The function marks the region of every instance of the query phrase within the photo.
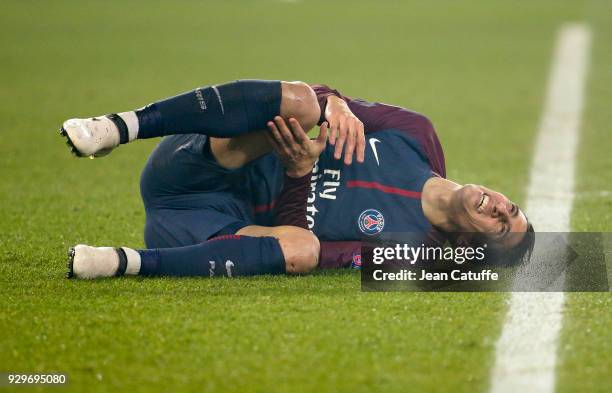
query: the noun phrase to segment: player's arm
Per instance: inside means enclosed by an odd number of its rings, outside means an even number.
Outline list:
[[[327,133],[327,123],[322,124],[319,136],[315,139],[310,139],[297,120],[290,118],[288,124],[279,116],[267,123],[270,133],[266,134],[270,144],[280,159],[285,169],[284,184],[276,202],[274,226],[287,225],[308,229],[306,218],[306,204],[310,188],[311,173],[316,161],[326,145]]]
[[[310,191],[311,173],[316,160],[324,148],[327,134],[327,123],[323,122],[318,139],[310,140],[298,122],[293,119],[289,119],[289,125],[280,117],[267,124],[270,131],[269,140],[285,167],[284,184],[276,203],[274,226],[295,226],[308,230],[306,206]],[[343,242],[320,242],[319,267],[325,269],[349,267],[354,260],[360,257],[361,249],[361,243],[357,241],[347,241]]]
[[[400,107],[381,103],[372,103],[358,99],[353,99],[325,85],[310,85],[316,95],[321,115],[319,124],[325,121],[329,124],[330,135],[329,141],[335,148],[334,155],[336,159],[340,159],[344,151],[344,164],[351,164],[354,154],[358,162],[363,162],[365,150],[365,134],[371,132],[387,129],[392,129],[405,131],[426,143],[428,148],[432,147],[431,142],[439,146],[433,146],[432,153],[436,154],[441,150],[431,123],[425,116]]]
[[[402,131],[414,139],[420,144],[434,171],[445,178],[444,156],[439,140],[432,123],[427,117],[419,113],[397,106],[376,102],[369,102],[359,99],[354,99],[343,95],[336,90],[324,85],[311,85],[317,97],[321,112],[320,122],[325,120],[329,121],[328,117],[335,118],[346,116],[341,114],[349,112],[360,120],[363,125],[363,133],[367,134],[378,131],[391,129]],[[330,144],[334,132],[330,121]]]
[[[364,134],[385,129],[411,130],[415,128],[430,126],[429,121],[425,116],[401,107],[377,102],[368,102],[361,99],[356,99],[343,95],[337,90],[324,85],[310,85],[315,92],[320,109],[321,116],[319,120],[319,124],[326,120],[329,124],[330,132],[330,144],[335,133],[337,133],[340,121],[344,124],[348,122],[352,118],[357,118],[362,124]],[[330,118],[334,121],[332,125]]]
[[[339,92],[324,85],[311,85],[316,94],[321,113],[320,124],[325,121],[329,124],[330,134],[329,143],[335,147],[334,156],[336,159],[340,159],[344,150],[344,163],[348,165],[352,163],[354,154],[358,163],[364,162],[365,143],[364,130],[364,126],[362,122],[350,109],[345,101],[349,97],[343,97]]]

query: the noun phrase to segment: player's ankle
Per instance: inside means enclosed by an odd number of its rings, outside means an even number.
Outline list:
[[[71,277],[90,279],[128,275],[135,275],[139,274],[141,266],[141,257],[139,253],[131,248],[123,247],[118,248],[106,247],[93,247],[85,245],[77,245],[69,250],[68,272],[67,277]]]
[[[139,125],[139,121],[137,116],[134,111],[127,111],[129,112],[113,113],[106,116],[113,122],[117,130],[119,137],[119,144],[123,144],[128,143],[138,138]]]
[[[141,265],[141,257],[139,252],[133,249],[126,247],[122,247],[117,250],[122,250],[126,257],[126,264],[125,268],[124,275],[138,275],[140,271]]]

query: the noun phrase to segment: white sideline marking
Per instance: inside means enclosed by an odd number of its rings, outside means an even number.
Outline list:
[[[588,27],[581,24],[564,25],[559,32],[549,82],[546,102],[538,133],[527,196],[526,210],[537,232],[570,232],[570,217],[573,200],[575,157],[579,136],[580,117],[582,112],[584,87],[587,72],[591,35]],[[552,393],[555,389],[555,372],[558,336],[561,327],[564,292],[544,292],[540,293],[514,292],[511,296],[507,318],[496,346],[496,357],[491,379],[491,393],[517,393],[521,392]]]

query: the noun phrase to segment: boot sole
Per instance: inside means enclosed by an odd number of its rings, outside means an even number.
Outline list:
[[[70,148],[72,154],[76,156],[77,157],[86,157],[80,153],[73,143],[65,129],[62,127],[59,132],[60,136],[64,137],[66,145]]]
[[[75,254],[75,249],[76,248],[72,247],[68,250],[68,252],[67,271],[66,276],[67,279],[71,279],[75,277],[73,269],[73,266]]]

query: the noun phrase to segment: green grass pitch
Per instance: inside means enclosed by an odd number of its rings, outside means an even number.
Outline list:
[[[80,160],[71,157],[56,131],[64,119],[131,109],[191,87],[239,78],[266,78],[328,83],[349,95],[407,106],[430,116],[445,147],[449,177],[462,182],[483,183],[502,190],[520,203],[524,200],[534,137],[542,107],[556,29],[564,22],[583,21],[592,25],[594,39],[578,161],[572,229],[580,231],[612,231],[612,146],[610,104],[612,97],[612,8],[608,1],[470,2],[262,1],[214,2],[3,2],[0,14],[0,355],[0,371],[38,372],[67,371],[71,383],[60,391],[89,392],[121,391],[292,392],[487,392],[496,341],[507,309],[508,294],[392,293],[361,293],[358,273],[342,271],[299,277],[262,277],[246,279],[123,279],[91,281],[63,280],[66,248],[76,243],[141,247],[144,216],[138,189],[138,175],[156,141],[145,141],[122,147],[104,159]],[[612,298],[609,293],[568,294],[559,349],[557,392],[609,392],[612,388]]]

